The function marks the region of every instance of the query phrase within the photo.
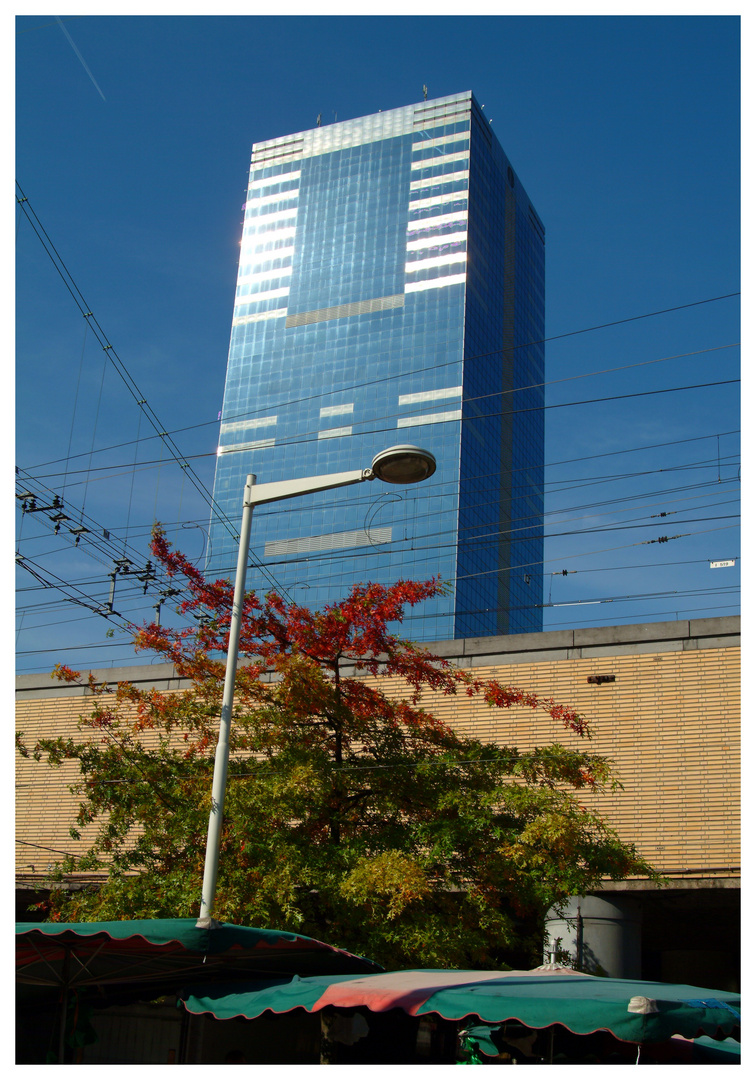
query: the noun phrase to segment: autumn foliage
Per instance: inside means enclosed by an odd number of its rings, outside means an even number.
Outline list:
[[[440,582],[399,582],[392,586],[357,584],[345,600],[314,613],[271,592],[263,599],[248,593],[244,603],[215,916],[227,921],[301,931],[393,966],[489,966],[538,952],[537,920],[554,901],[589,889],[602,879],[654,874],[638,855],[578,800],[580,789],[604,790],[616,784],[609,762],[597,754],[554,743],[525,752],[506,744],[506,710],[518,706],[546,712],[560,729],[590,739],[585,718],[554,700],[472,675],[390,631],[408,608],[441,592]],[[20,751],[52,766],[72,758],[80,765],[80,810],[71,832],[94,837],[85,857],[62,864],[58,874],[99,871],[106,879],[97,891],[52,894],[50,918],[80,919],[191,916],[198,913],[211,785],[233,594],[228,581],[208,581],[157,529],[152,554],[189,594],[178,609],[184,628],[150,624],[136,631],[136,647],[157,653],[192,684],[189,690],[165,693],[121,683],[116,689],[90,681],[93,709],[81,722],[81,740],[46,740]],[[502,710],[500,743],[486,744],[459,735],[422,706],[428,691],[477,699],[481,709]],[[60,667],[58,677],[78,681],[78,674]],[[406,692],[396,696],[397,678]],[[391,695],[381,688],[391,678]]]

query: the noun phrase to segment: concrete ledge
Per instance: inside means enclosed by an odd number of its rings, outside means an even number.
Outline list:
[[[741,890],[741,878],[738,871],[735,876],[720,876],[684,878],[669,877],[665,885],[657,886],[645,879],[631,879],[623,881],[606,881],[590,891],[603,894],[618,892],[644,892],[665,893],[681,891],[692,891],[705,889],[722,890]]]
[[[428,649],[450,660],[470,658],[476,667],[488,663],[513,663],[531,657],[535,660],[573,658],[595,654],[586,650],[601,649],[601,656],[613,651],[618,655],[625,655],[629,651],[663,651],[691,648],[738,647],[740,643],[740,616],[730,616],[721,618],[621,625],[594,628],[522,634],[426,643]],[[635,650],[628,646],[640,646]]]
[[[137,665],[108,669],[96,669],[92,672],[97,683],[106,683],[113,686],[119,682],[129,682],[138,686],[153,688],[160,690],[173,690],[189,685],[189,681],[178,678],[172,664],[158,663],[150,665]],[[81,697],[90,696],[89,686],[85,684],[90,672],[86,670],[82,670],[81,675],[85,685],[71,684],[61,682],[52,677],[50,673],[21,675],[16,678],[16,693],[18,697],[31,698],[70,697]]]
[[[567,660],[719,648],[737,648],[740,644],[740,619],[737,615],[719,618],[611,626],[589,629],[567,630],[423,643],[423,648],[464,668],[530,663],[555,662]],[[132,682],[138,686],[169,690],[185,688],[190,683],[178,677],[172,664],[156,664],[94,670],[98,683]],[[16,696],[23,699],[88,696],[88,687],[59,683],[47,673],[19,675],[16,680]]]

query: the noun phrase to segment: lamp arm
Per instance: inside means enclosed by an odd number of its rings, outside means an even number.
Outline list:
[[[245,506],[254,506],[269,502],[278,501],[329,489],[351,485],[376,478],[371,468],[311,477],[267,483],[260,485],[253,484],[245,490]]]

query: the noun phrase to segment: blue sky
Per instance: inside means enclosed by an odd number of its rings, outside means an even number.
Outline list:
[[[547,376],[545,629],[738,614],[739,361],[739,271],[739,20],[733,16],[537,16],[193,17],[20,16],[16,24],[16,176],[24,195],[131,380],[202,483],[211,490],[251,143],[313,127],[419,101],[472,89],[547,227]],[[16,209],[17,481],[31,491],[61,495],[71,519],[55,535],[49,513],[17,514],[16,543],[25,563],[18,576],[18,671],[46,671],[57,661],[96,666],[138,662],[124,632],[83,605],[107,601],[114,546],[145,561],[150,524],[158,517],[191,557],[202,555],[208,504],[159,442],[77,306],[23,211]],[[124,615],[150,615],[154,597],[133,580],[116,585]],[[76,604],[50,586],[60,581],[76,584]],[[73,519],[90,527],[74,547]],[[736,566],[711,570],[710,561],[736,558]]]

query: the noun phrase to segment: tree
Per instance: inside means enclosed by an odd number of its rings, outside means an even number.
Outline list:
[[[605,878],[655,874],[643,859],[578,798],[581,791],[617,788],[610,762],[599,755],[554,743],[528,751],[464,738],[434,717],[420,702],[423,690],[480,698],[492,710],[523,706],[546,711],[557,725],[590,739],[586,719],[561,704],[490,680],[481,680],[390,632],[389,624],[401,623],[404,609],[443,591],[440,582],[355,585],[346,599],[315,613],[270,593],[261,601],[252,592],[245,597],[221,848],[215,915],[222,920],[300,931],[370,957],[388,966],[490,966],[539,941],[527,940],[527,929],[556,901],[588,890]],[[203,619],[185,630],[149,624],[136,631],[136,647],[157,652],[193,684],[186,691],[165,693],[121,683],[114,690],[89,678],[95,708],[80,721],[81,739],[44,739],[20,752],[53,766],[76,759],[81,776],[74,789],[82,799],[72,835],[91,825],[95,832],[85,856],[59,864],[60,878],[80,870],[107,875],[96,891],[52,892],[48,917],[67,920],[185,916],[198,914],[217,724],[221,703],[233,589],[227,581],[210,582],[180,553],[173,550],[158,527],[151,549],[170,577],[182,579],[190,594],[178,610]],[[407,690],[400,697],[381,688],[384,679],[400,680]],[[78,674],[61,666],[58,677],[77,682]]]

